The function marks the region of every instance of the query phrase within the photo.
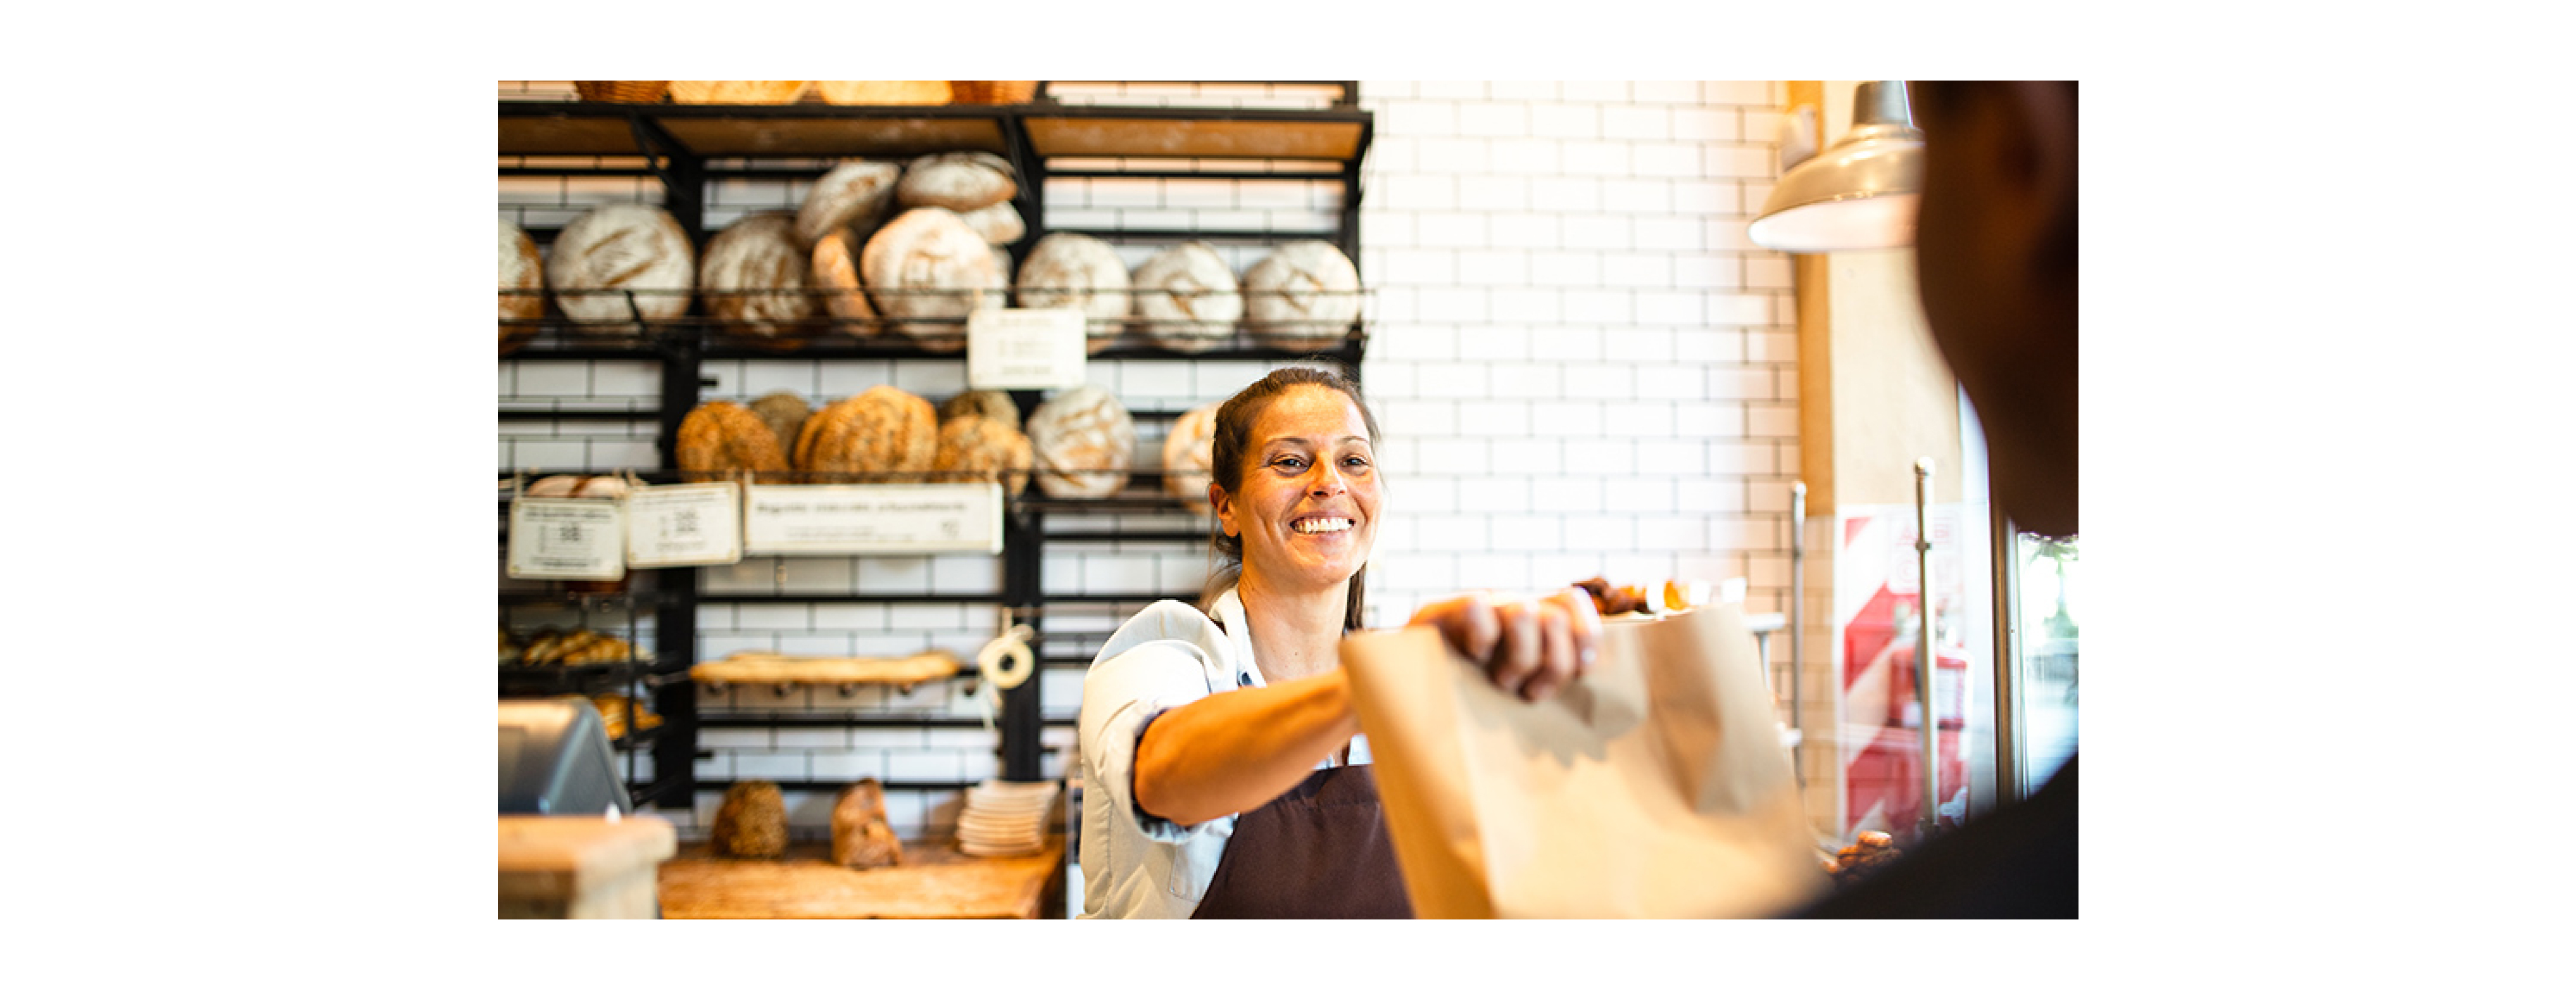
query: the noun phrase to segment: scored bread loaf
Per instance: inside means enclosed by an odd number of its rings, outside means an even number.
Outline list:
[[[810,255],[794,238],[794,218],[783,212],[762,212],[742,217],[711,238],[703,255],[698,286],[707,315],[723,323],[728,332],[752,337],[776,337],[793,333],[815,314],[815,302],[806,289]]]
[[[1016,404],[1008,392],[987,389],[964,392],[950,398],[939,406],[938,417],[942,423],[960,416],[979,415],[996,419],[1015,429],[1021,427],[1021,416]]]
[[[923,398],[888,385],[877,385],[857,395],[825,406],[805,422],[795,450],[795,465],[810,483],[920,482],[931,469],[937,450],[937,420],[934,408]]]
[[[803,397],[791,392],[780,390],[761,396],[747,407],[766,424],[778,440],[782,457],[792,453],[803,424],[812,414],[811,407]]]
[[[1026,234],[1025,223],[1013,204],[1008,200],[960,214],[961,218],[988,244],[1000,247],[1017,241]]]
[[[712,81],[670,81],[670,96],[675,103],[690,104],[754,104],[765,105],[793,103],[801,97],[811,81],[724,80]]]
[[[697,259],[687,234],[667,211],[652,205],[620,203],[599,205],[574,220],[555,238],[544,277],[564,315],[579,322],[605,324],[592,332],[623,334],[635,332],[635,326],[614,321],[675,319],[686,313],[695,281]]]
[[[1031,443],[1038,485],[1047,496],[1063,499],[1102,498],[1114,495],[1125,486],[1137,441],[1133,421],[1118,399],[1097,385],[1085,385],[1061,391],[1038,406],[1028,419],[1026,433]]]
[[[1234,326],[1244,312],[1235,274],[1212,246],[1200,241],[1189,241],[1167,248],[1138,267],[1132,276],[1135,314],[1145,335],[1157,345],[1170,350],[1195,353],[1220,346],[1234,333]]]
[[[750,410],[726,400],[709,400],[698,405],[685,416],[679,430],[675,456],[686,482],[705,482],[732,479],[740,472],[752,472],[757,483],[787,483],[789,464],[770,425]]]
[[[919,157],[908,163],[896,188],[896,201],[903,207],[935,206],[965,213],[1011,200],[1018,190],[1013,169],[1001,156],[982,152],[954,152]]]
[[[734,784],[725,792],[712,826],[710,843],[719,855],[740,858],[777,858],[784,854],[788,841],[788,823],[782,793],[777,785],[768,781],[746,781]]]
[[[544,315],[543,273],[542,258],[534,241],[524,230],[506,218],[499,218],[498,303],[499,337],[504,349],[534,334],[536,321]]]
[[[873,321],[878,317],[865,293],[859,270],[861,245],[852,229],[845,227],[828,234],[813,247],[808,279],[827,311],[835,319],[857,323],[852,333],[863,336],[877,333]]]
[[[1019,305],[1026,308],[1075,308],[1086,316],[1086,352],[1095,354],[1115,341],[1131,309],[1130,272],[1115,250],[1105,241],[1080,233],[1055,231],[1040,239],[1019,271],[1014,293]]]
[[[991,249],[954,211],[934,206],[907,210],[870,237],[861,254],[861,278],[879,313],[896,321],[895,328],[929,351],[957,351],[965,346],[966,317],[977,308],[1002,306],[1005,275]]]
[[[1242,278],[1247,326],[1253,337],[1266,345],[1291,350],[1325,350],[1339,345],[1362,309],[1357,269],[1338,247],[1318,239],[1286,242],[1246,271]]]
[[[1173,422],[1163,447],[1164,486],[1167,493],[1179,500],[1193,512],[1205,516],[1214,512],[1207,495],[1212,481],[1212,446],[1216,415],[1224,403],[1217,402],[1190,409]]]
[[[932,463],[937,472],[932,479],[944,482],[1002,482],[1006,496],[1017,496],[1024,490],[1032,463],[1032,450],[1029,440],[1013,426],[988,416],[968,414],[945,419],[939,428],[936,454]]]
[[[848,227],[863,239],[883,221],[891,209],[893,189],[902,169],[895,163],[848,158],[819,178],[804,200],[796,218],[796,236],[803,245],[812,246],[837,229]]]

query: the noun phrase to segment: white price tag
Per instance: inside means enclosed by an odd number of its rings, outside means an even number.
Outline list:
[[[953,552],[999,553],[1003,506],[999,483],[899,484],[832,486],[749,486],[745,506],[745,550],[755,554],[871,554]]]
[[[507,567],[509,577],[526,579],[617,580],[625,576],[623,513],[617,501],[600,499],[549,499],[519,498],[511,506]]]
[[[626,562],[629,567],[650,567],[733,564],[742,559],[741,504],[740,484],[733,482],[634,488],[626,498]]]
[[[980,309],[968,315],[968,386],[974,389],[1039,389],[1070,388],[1084,384],[1086,355],[1083,312],[1072,308]]]

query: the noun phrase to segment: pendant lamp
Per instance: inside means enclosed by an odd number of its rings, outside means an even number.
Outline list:
[[[1861,82],[1855,93],[1852,128],[1824,152],[1790,168],[1779,180],[1748,229],[1749,238],[1759,246],[1797,254],[1901,247],[1912,244],[1922,179],[1922,133],[1913,127],[1904,81]]]

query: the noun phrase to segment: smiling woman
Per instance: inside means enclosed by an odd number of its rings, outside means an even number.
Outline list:
[[[1368,751],[1337,656],[1340,639],[1361,627],[1362,580],[1387,496],[1374,453],[1379,429],[1354,385],[1330,372],[1290,367],[1258,380],[1218,408],[1207,497],[1217,517],[1211,543],[1220,560],[1200,608],[1166,600],[1137,613],[1105,644],[1086,676],[1078,741],[1085,790],[1081,844],[1086,917],[1407,917],[1412,913],[1379,807]],[[1499,602],[1469,594],[1424,608],[1413,622],[1436,626],[1450,644],[1524,699],[1542,699],[1584,670],[1597,647],[1599,626],[1588,598],[1570,590],[1539,601]]]

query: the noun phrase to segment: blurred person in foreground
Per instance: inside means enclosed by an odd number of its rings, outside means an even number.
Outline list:
[[[2077,85],[2072,81],[1914,82],[1908,86],[1914,117],[1924,134],[1925,168],[1916,243],[1919,291],[1930,332],[1983,423],[1993,472],[1993,500],[2020,530],[2061,538],[2077,532],[2078,457],[2077,444]],[[2032,797],[1924,843],[1898,862],[1817,902],[1796,915],[1810,917],[2072,918],[2077,916],[2077,760],[2073,757]]]

